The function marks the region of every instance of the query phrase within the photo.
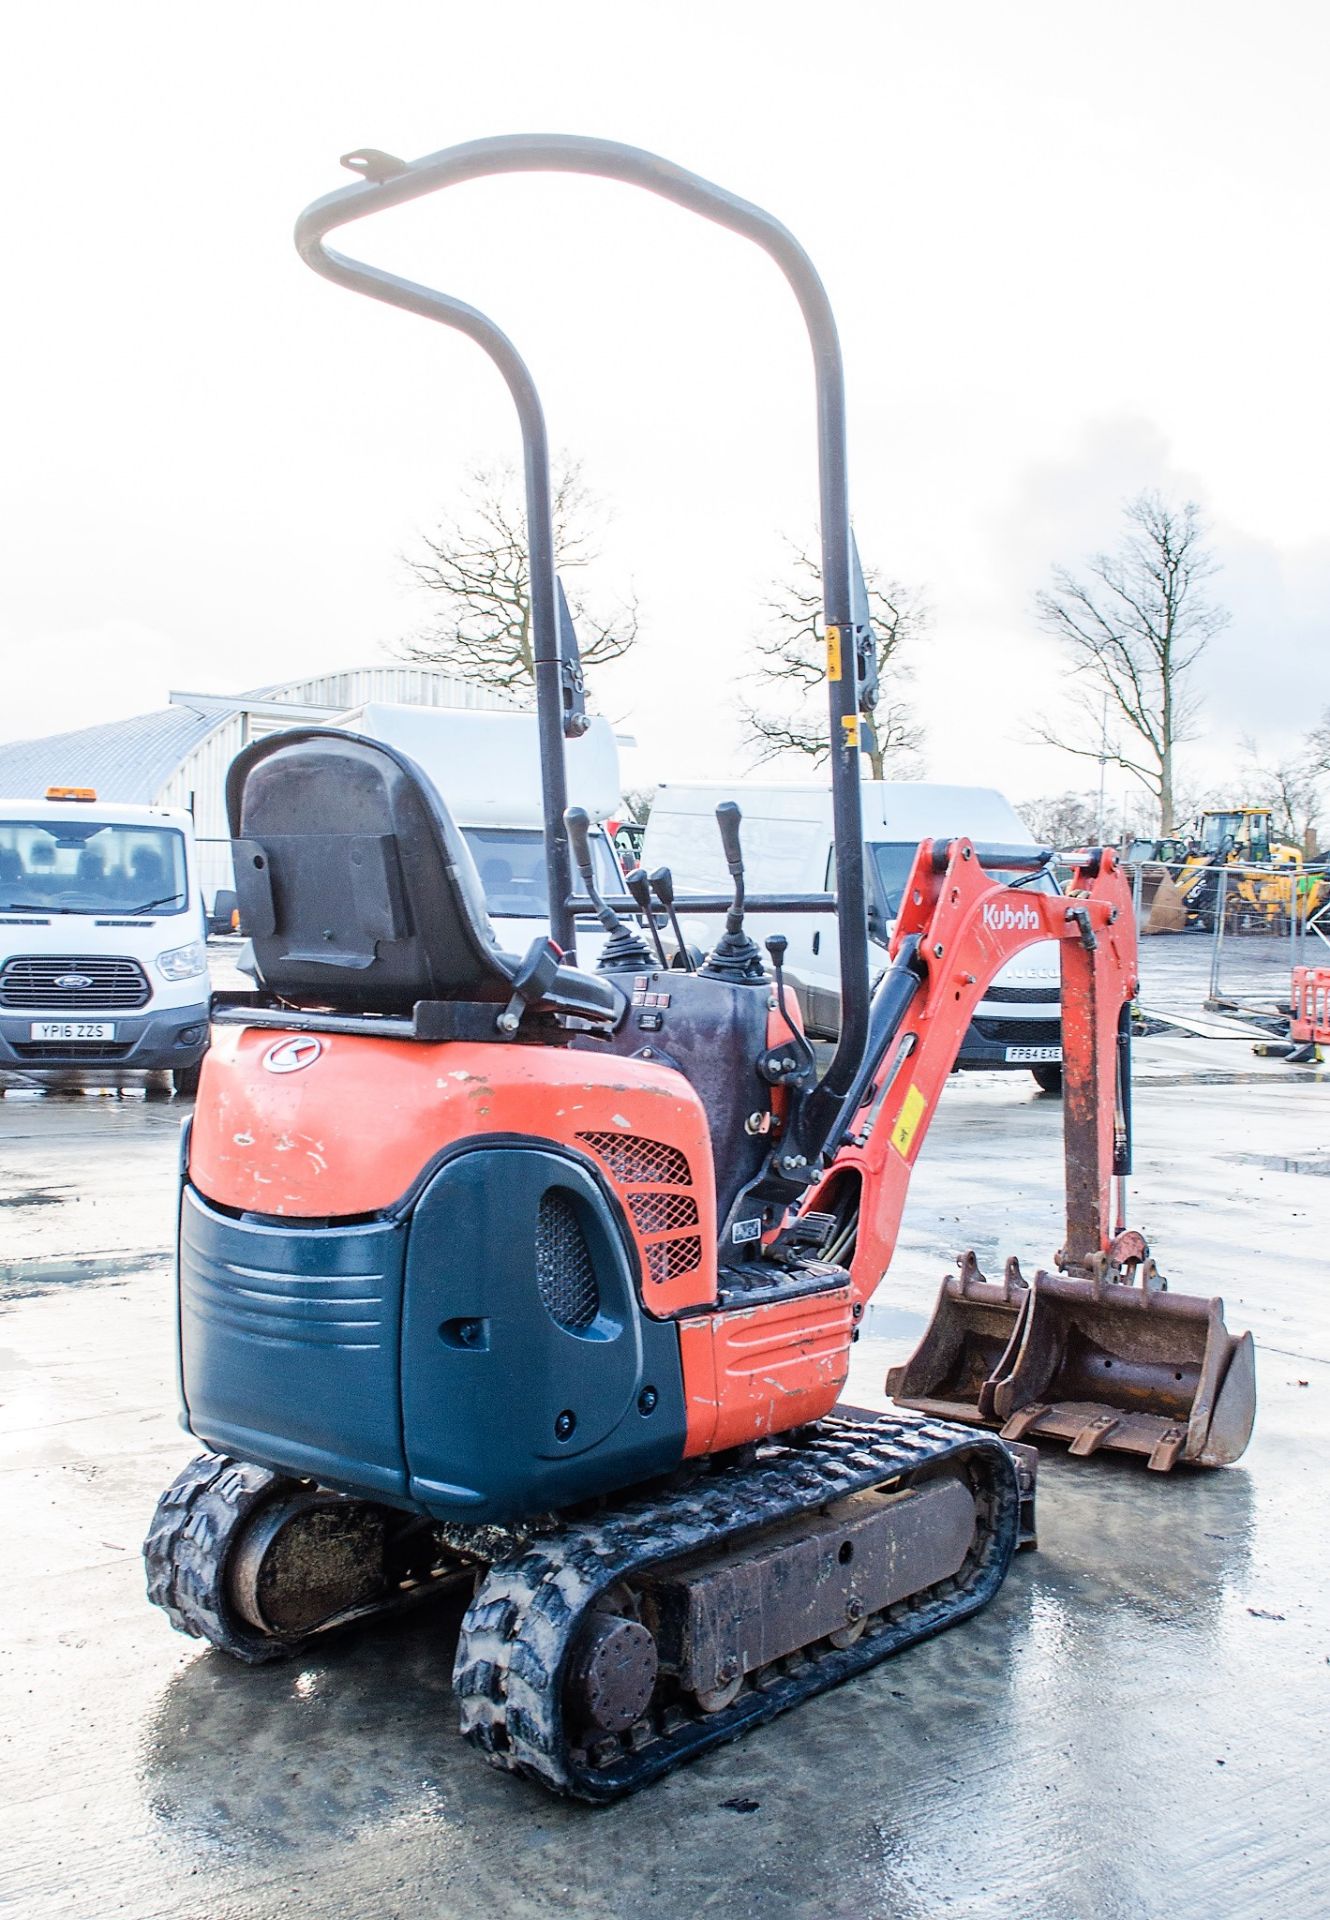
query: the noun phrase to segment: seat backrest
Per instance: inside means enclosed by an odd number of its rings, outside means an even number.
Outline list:
[[[470,852],[438,792],[416,764],[392,747],[351,733],[311,727],[268,736],[240,752],[227,774],[227,795],[241,923],[252,940],[258,978],[269,991],[289,1001],[352,1011],[408,1013],[417,1000],[501,1001],[510,998],[516,962],[499,947]]]

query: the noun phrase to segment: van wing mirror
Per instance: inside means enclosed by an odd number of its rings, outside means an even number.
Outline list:
[[[212,911],[208,923],[208,932],[212,935],[227,935],[233,931],[233,918],[238,906],[238,897],[235,891],[219,889],[215,897]]]
[[[869,903],[867,910],[867,932],[870,940],[884,947],[889,945],[889,932],[886,920],[880,907],[875,901]]]

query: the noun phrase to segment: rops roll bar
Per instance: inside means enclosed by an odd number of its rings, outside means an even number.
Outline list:
[[[650,152],[611,141],[567,135],[511,135],[466,142],[409,163],[367,148],[342,157],[363,179],[313,202],[296,223],[296,245],[306,263],[331,281],[463,332],[487,352],[509,387],[518,414],[523,442],[535,670],[552,932],[562,947],[572,947],[571,866],[563,816],[567,799],[561,706],[559,629],[546,426],[534,381],[510,339],[483,314],[451,296],[333,251],[324,244],[325,235],[349,222],[462,182],[499,174],[558,171],[605,177],[641,187],[753,241],[774,258],[799,302],[812,348],[816,388],[823,597],[826,633],[841,985],[841,1031],[834,1057],[802,1114],[802,1139],[810,1148],[829,1132],[862,1059],[867,1038],[869,986],[859,767],[859,686],[866,627],[857,622],[851,563],[843,367],[834,316],[821,281],[806,253],[785,227],[764,210]]]

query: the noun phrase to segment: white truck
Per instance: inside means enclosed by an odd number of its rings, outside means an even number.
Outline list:
[[[190,815],[181,810],[100,801],[92,788],[50,788],[42,799],[0,799],[0,1069],[38,1077],[77,1070],[132,1074],[169,1072],[177,1091],[193,1092],[208,1038],[209,983],[204,912]]]
[[[729,885],[713,814],[718,802],[734,799],[741,807],[746,886],[750,894],[831,892],[834,888],[834,851],[830,789],[816,784],[723,784],[661,783],[646,828],[642,865],[671,868],[676,893],[726,891]],[[1027,847],[1030,833],[1006,799],[991,788],[905,782],[864,782],[862,798],[870,906],[868,935],[882,965],[906,880],[920,839],[965,836],[985,846]],[[1044,1091],[1057,1092],[1061,1084],[1060,965],[1055,942],[1030,948],[1000,972],[971,1023],[956,1064],[964,1068],[1028,1068]],[[750,914],[746,928],[759,943],[773,931],[789,940],[785,963],[809,1033],[833,1037],[839,1027],[839,949],[835,915],[828,913]],[[705,949],[717,930],[701,919],[684,923],[687,934]],[[1053,874],[1011,873],[1011,882],[1055,891]]]
[[[532,713],[368,703],[339,716],[336,725],[398,749],[417,764],[437,788],[470,847],[500,943],[513,952],[523,953],[549,920],[536,716]],[[601,893],[621,896],[624,882],[604,822],[614,817],[621,804],[618,750],[611,724],[602,717],[592,717],[585,733],[565,743],[569,804],[585,807],[594,824],[590,837],[595,872]],[[607,937],[595,919],[576,922],[578,962],[593,969]]]

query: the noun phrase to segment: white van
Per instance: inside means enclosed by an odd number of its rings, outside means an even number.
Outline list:
[[[339,716],[336,725],[392,746],[412,759],[432,781],[469,844],[501,946],[522,953],[541,930],[548,928],[548,899],[537,719],[533,713],[369,703]],[[602,894],[621,895],[625,888],[612,843],[603,826],[621,806],[618,749],[611,726],[603,717],[593,717],[585,734],[565,742],[568,802],[585,808],[594,824],[590,837],[595,875]],[[576,924],[578,963],[593,969],[607,938],[597,920],[580,918]]]
[[[721,785],[661,782],[646,829],[643,863],[649,870],[664,864],[672,870],[676,893],[728,891],[729,882],[713,812],[720,801],[735,800],[741,808],[746,888],[750,894],[833,892],[835,883],[831,793],[827,785],[734,783]],[[994,789],[909,782],[863,782],[862,789],[871,952],[880,973],[906,881],[920,840],[963,836],[988,846],[1029,846],[1030,833],[1006,799]],[[1061,1085],[1060,958],[1055,941],[1028,948],[1001,971],[978,1009],[956,1063],[965,1068],[1028,1068],[1047,1092]],[[749,915],[745,927],[760,944],[771,931],[788,938],[786,964],[808,1030],[832,1038],[839,1028],[839,947],[834,914]],[[687,923],[687,934],[705,948],[713,942],[716,926],[700,919]],[[1012,873],[1011,880],[1055,891],[1052,874]]]
[[[0,801],[0,1069],[35,1075],[89,1068],[114,1072],[170,1072],[178,1091],[193,1092],[208,1036],[209,985],[204,914],[190,815],[180,810],[99,801],[92,789],[50,788],[44,798]]]

